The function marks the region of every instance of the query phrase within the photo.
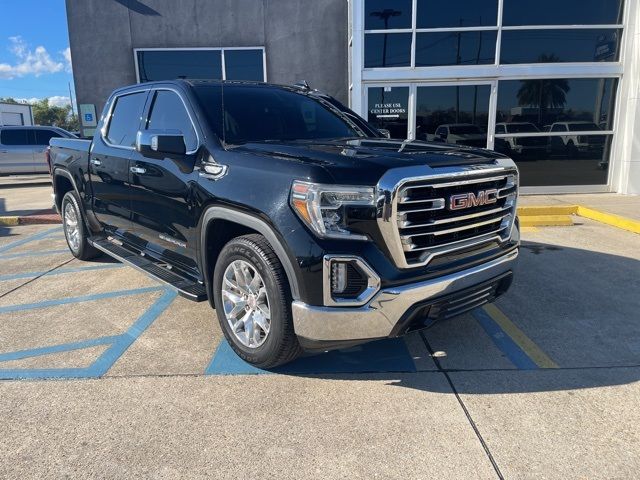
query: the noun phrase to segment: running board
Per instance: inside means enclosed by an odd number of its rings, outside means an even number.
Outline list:
[[[198,302],[205,301],[207,297],[205,286],[199,283],[184,277],[155,262],[151,259],[140,255],[103,237],[88,239],[89,243],[99,250],[121,262],[137,269],[157,280],[176,290],[182,296],[190,300]]]

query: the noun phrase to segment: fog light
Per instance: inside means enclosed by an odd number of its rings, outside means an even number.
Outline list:
[[[332,262],[331,267],[331,287],[332,293],[337,294],[343,293],[345,291],[347,284],[347,263],[341,262]]]

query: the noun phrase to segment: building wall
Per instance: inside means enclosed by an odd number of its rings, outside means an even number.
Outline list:
[[[14,118],[9,118],[15,116],[15,114],[20,114],[22,119],[22,124],[28,126],[33,124],[33,120],[32,107],[29,105],[20,104],[0,103],[0,125],[6,124],[7,125],[16,125],[11,120]],[[8,118],[10,121],[6,121]],[[4,115],[6,112],[6,116]]]
[[[302,80],[346,103],[348,99],[347,44],[347,2],[343,0],[184,0],[178,2],[173,0],[66,0],[71,53],[73,65],[77,102],[95,104],[99,113],[112,89],[136,82],[133,48],[221,47],[265,46],[268,82],[290,84]]]

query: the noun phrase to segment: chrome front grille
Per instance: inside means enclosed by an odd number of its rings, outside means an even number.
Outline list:
[[[459,251],[476,249],[493,242],[504,242],[510,238],[512,226],[515,220],[518,184],[518,172],[510,159],[498,159],[495,164],[467,167],[448,167],[428,169],[425,174],[400,176],[408,169],[399,169],[383,178],[379,184],[378,223],[390,253],[397,265],[402,268],[425,266],[435,257],[455,253]]]

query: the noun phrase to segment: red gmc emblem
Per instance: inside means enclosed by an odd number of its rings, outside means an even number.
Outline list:
[[[449,210],[459,210],[496,203],[498,199],[498,189],[491,189],[489,190],[480,191],[476,194],[471,192],[462,194],[452,195],[449,200]]]

